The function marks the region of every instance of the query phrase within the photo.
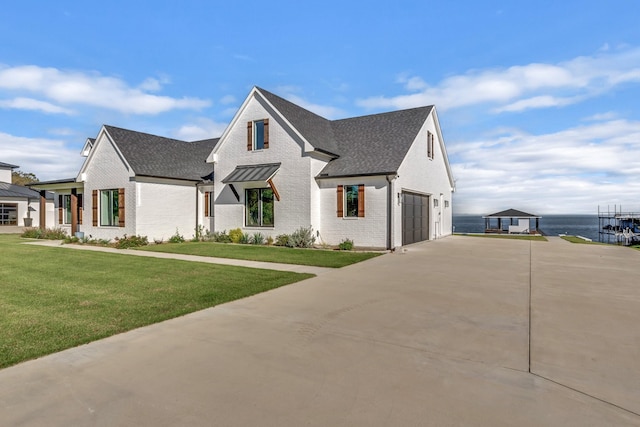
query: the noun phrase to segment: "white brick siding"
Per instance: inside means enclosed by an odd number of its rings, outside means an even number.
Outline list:
[[[105,134],[101,133],[95,143],[91,153],[82,171],[86,179],[84,186],[84,209],[83,224],[79,227],[80,231],[84,231],[86,237],[111,240],[117,237],[121,237],[126,234],[130,236],[136,234],[136,222],[135,207],[136,203],[135,184],[131,179],[134,175],[120,156],[111,141]],[[100,190],[114,189],[125,188],[125,227],[114,226],[112,227],[92,226],[93,210],[92,190],[98,190],[98,201]],[[98,218],[101,211],[98,207]]]
[[[325,244],[337,245],[346,238],[353,240],[356,246],[364,247],[387,248],[387,182],[385,176],[380,177],[360,177],[321,179],[317,180],[320,187],[322,211],[320,235]],[[337,217],[337,185],[358,185],[365,184],[365,216],[356,218]]]
[[[195,183],[183,181],[143,178],[138,177],[135,184],[136,190],[136,206],[129,205],[127,209],[135,210],[136,220],[136,234],[148,237],[149,241],[158,240],[166,241],[177,232],[188,240],[195,235],[196,221],[196,194],[201,197],[197,192]],[[198,205],[202,206],[203,201],[199,201]],[[201,216],[197,219],[201,223]]]
[[[215,166],[215,230],[220,231],[241,228],[244,232],[251,233],[259,232],[266,236],[274,237],[280,234],[289,234],[301,227],[315,226],[319,221],[318,214],[314,213],[312,219],[312,202],[317,211],[318,204],[317,189],[313,177],[324,165],[323,161],[311,157],[304,150],[302,141],[279,117],[270,112],[267,105],[255,98],[251,98],[217,149],[217,162]],[[238,203],[228,184],[220,182],[239,165],[253,165],[267,163],[281,163],[280,169],[272,180],[281,198],[274,202],[274,227],[245,227],[245,188],[267,188],[267,183],[233,183],[241,199]],[[247,151],[247,122],[269,118],[269,148],[257,151]]]
[[[433,115],[430,115],[407,154],[398,171],[398,177],[394,183],[394,189],[395,197],[404,190],[432,196],[430,201],[429,230],[431,239],[451,234],[452,230],[452,211],[451,207],[452,191],[451,184],[448,177],[444,155]],[[402,246],[402,206],[394,202],[394,246]],[[427,160],[427,130],[434,134],[434,160]],[[433,198],[439,199],[438,207],[434,207]],[[445,200],[449,202],[449,207],[445,208]]]

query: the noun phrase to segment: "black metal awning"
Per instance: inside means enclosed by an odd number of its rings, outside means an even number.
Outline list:
[[[227,177],[222,180],[222,183],[253,182],[267,182],[277,173],[282,163],[273,163],[271,164],[245,165],[237,166]]]

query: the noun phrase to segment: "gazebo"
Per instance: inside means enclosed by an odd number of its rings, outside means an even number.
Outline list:
[[[498,233],[521,234],[539,234],[539,220],[541,216],[531,214],[514,209],[509,209],[499,212],[484,216],[485,222],[485,233]],[[532,220],[535,220],[533,226],[532,225]],[[493,221],[497,219],[497,223]]]

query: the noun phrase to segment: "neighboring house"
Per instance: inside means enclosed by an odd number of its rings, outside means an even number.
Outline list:
[[[358,246],[389,248],[452,234],[451,200],[454,184],[434,106],[332,121],[325,119],[267,91],[256,87],[251,91],[207,160],[214,163],[214,206],[216,231],[241,227],[246,232],[258,232],[273,236],[294,231],[301,226],[312,227],[319,242],[335,245],[349,238]]]
[[[55,192],[57,212],[55,226],[67,229],[70,234],[81,232],[87,237],[111,240],[124,235],[144,235],[156,240],[166,240],[175,234],[193,235],[197,226],[201,224],[209,230],[208,218],[210,209],[201,209],[212,190],[211,182],[213,170],[205,161],[218,139],[189,142],[166,138],[104,125],[95,139],[87,139],[81,154],[86,158],[77,176],[73,178],[39,183],[32,187]]]
[[[346,238],[361,247],[390,248],[449,235],[452,231],[452,197],[454,183],[435,108],[431,106],[340,120],[328,120],[258,87],[254,87],[220,138],[189,143],[112,127],[104,126],[95,140],[89,139],[82,150],[87,159],[76,178],[39,184],[37,188],[56,192],[60,223],[73,233],[79,229],[95,238],[111,239],[127,234],[145,235],[152,239],[166,239],[177,231],[189,238],[200,225],[213,232],[241,228],[246,234],[261,233],[264,237],[291,233],[302,227],[312,227],[318,243],[336,245]]]
[[[20,166],[0,162],[0,231],[5,230],[9,227],[39,226],[41,222],[46,222],[46,217],[52,219],[54,209],[53,198],[51,194],[40,193],[24,186],[12,184],[12,171]]]

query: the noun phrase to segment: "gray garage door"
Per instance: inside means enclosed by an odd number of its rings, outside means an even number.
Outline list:
[[[405,245],[429,239],[429,196],[422,195],[409,192],[402,192],[402,214],[403,220],[402,224],[403,233],[402,244]]]

